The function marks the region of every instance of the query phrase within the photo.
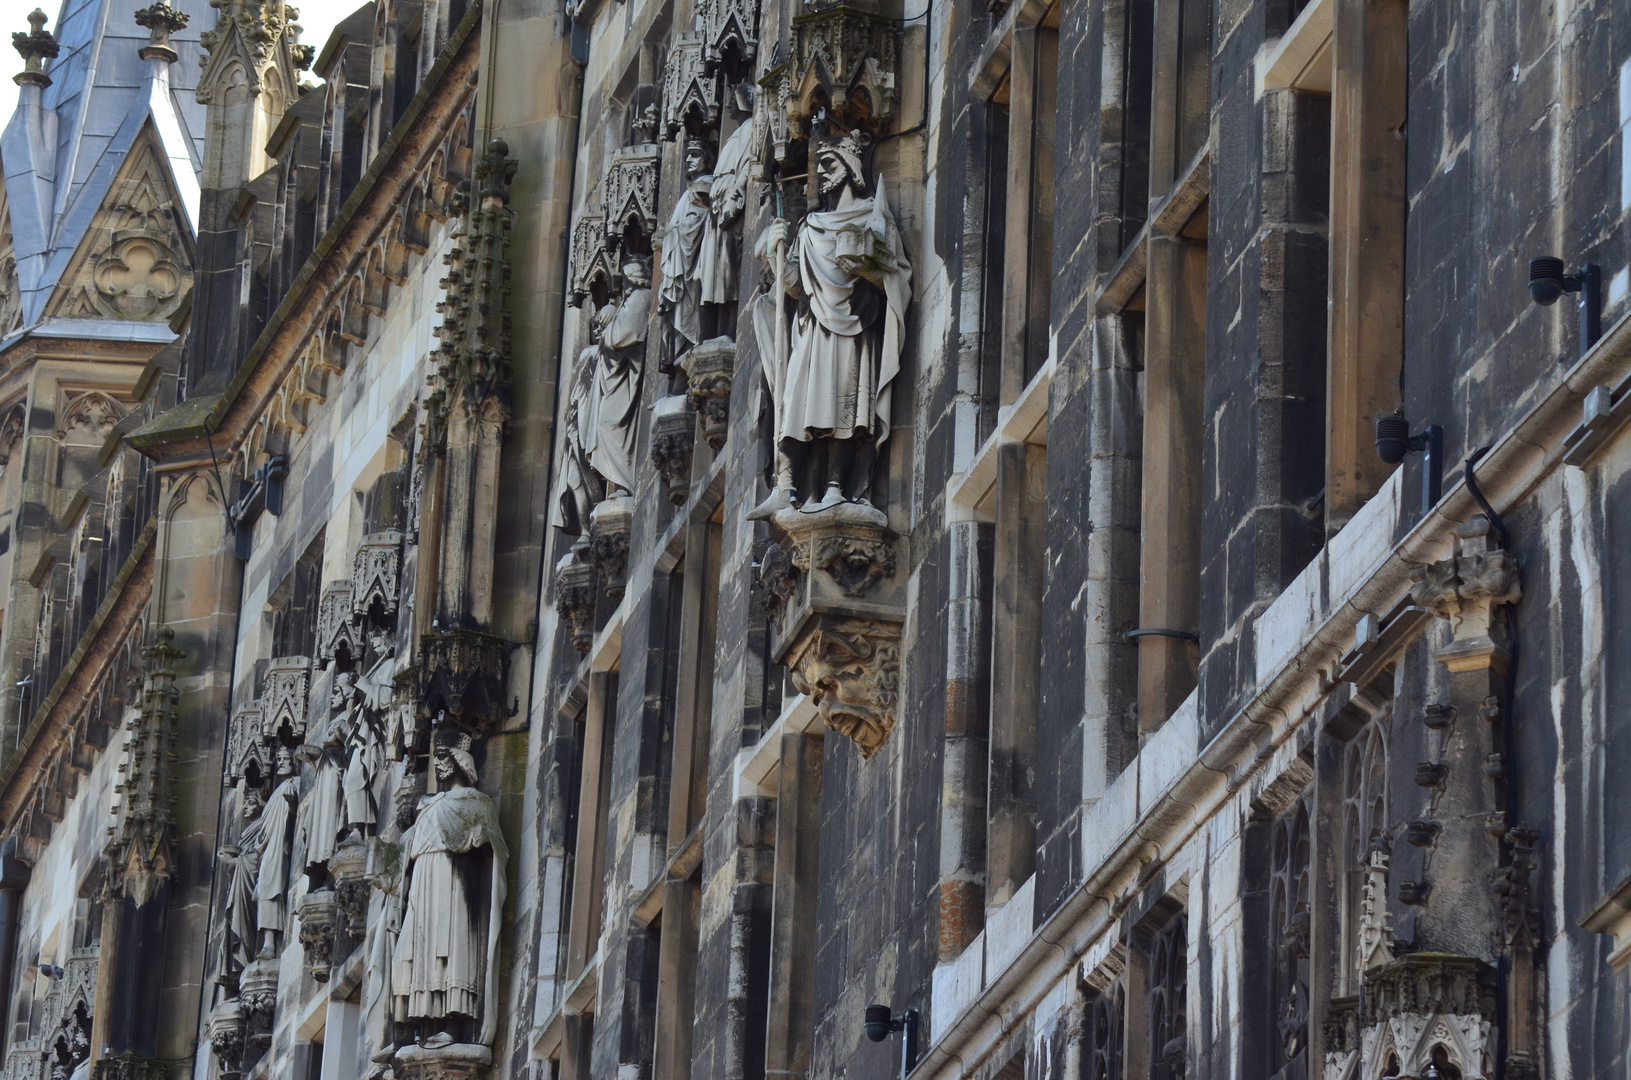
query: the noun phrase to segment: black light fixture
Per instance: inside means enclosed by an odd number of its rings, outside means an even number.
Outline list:
[[[1583,264],[1577,274],[1566,274],[1563,259],[1551,256],[1532,258],[1529,264],[1529,290],[1534,301],[1543,306],[1552,306],[1566,293],[1579,293],[1580,334],[1579,351],[1582,357],[1601,337],[1601,269],[1596,263]]]
[[[1375,424],[1375,446],[1380,459],[1390,464],[1399,464],[1410,452],[1423,452],[1422,512],[1424,517],[1440,499],[1442,490],[1443,431],[1440,425],[1429,425],[1417,434],[1411,434],[1409,422],[1403,415],[1395,413],[1377,417]]]
[[[893,1033],[898,1032],[902,1034],[900,1078],[904,1080],[917,1062],[917,1037],[919,1014],[916,1010],[909,1009],[895,1017],[888,1005],[867,1005],[864,1009],[865,1033],[871,1042],[883,1042]]]

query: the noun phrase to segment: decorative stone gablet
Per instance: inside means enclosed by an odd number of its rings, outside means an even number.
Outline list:
[[[1477,958],[1443,953],[1415,953],[1366,971],[1358,998],[1334,999],[1326,1017],[1323,1080],[1382,1080],[1383,1076],[1422,1077],[1433,1065],[1451,1064],[1465,1080],[1493,1078],[1495,1061],[1496,977],[1494,967]]]
[[[773,516],[770,524],[778,542],[760,558],[761,591],[770,614],[773,657],[787,666],[795,688],[808,696],[827,726],[853,741],[866,759],[880,748],[898,721],[901,628],[904,618],[904,586],[897,564],[898,535],[888,528],[886,515],[865,503],[842,503],[819,510],[784,509]]]

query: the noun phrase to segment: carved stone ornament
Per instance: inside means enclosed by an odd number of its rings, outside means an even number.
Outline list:
[[[296,10],[279,0],[223,0],[215,5],[219,13],[215,27],[200,34],[200,43],[208,54],[204,59],[204,72],[198,83],[197,99],[208,105],[222,81],[221,76],[234,67],[230,61],[239,56],[248,61],[242,66],[251,96],[262,93],[267,73],[276,68],[281,71],[276,84],[283,94],[291,96],[295,93],[293,71],[310,64],[311,48],[297,43]]]
[[[1380,1080],[1385,1075],[1420,1078],[1439,1057],[1455,1067],[1466,1079],[1494,1077],[1493,1025],[1497,1015],[1496,970],[1478,958],[1438,953],[1411,954],[1366,972],[1359,998],[1334,999],[1326,1016],[1323,1080]]]
[[[701,129],[710,129],[718,124],[720,112],[720,75],[705,68],[703,57],[703,38],[697,34],[684,34],[674,41],[665,67],[662,97],[664,103],[663,124],[663,139],[672,142],[684,127],[687,115],[696,111]]]
[[[418,716],[428,720],[443,711],[467,728],[474,730],[494,726],[511,713],[505,695],[509,643],[499,638],[473,630],[458,629],[450,631],[435,631],[422,637],[418,670]]]
[[[333,889],[323,889],[305,894],[298,905],[299,938],[304,950],[306,967],[317,982],[328,982],[332,962],[338,913],[336,894]]]
[[[140,704],[126,723],[124,755],[110,834],[104,853],[107,860],[106,890],[111,896],[127,896],[142,906],[174,872],[175,824],[172,811],[172,759],[176,734],[175,705],[179,699],[174,663],[182,654],[173,645],[174,632],[167,626],[159,628],[152,644],[143,649],[144,671],[140,681]]]
[[[653,465],[664,478],[669,499],[676,506],[683,505],[689,496],[691,485],[691,469],[695,438],[696,414],[687,396],[674,395],[661,398],[654,407],[650,456]]]
[[[852,126],[861,122],[882,123],[894,115],[899,44],[897,23],[893,19],[845,4],[795,16],[792,21],[792,98],[787,107],[794,118],[804,120],[812,117],[821,99],[830,102],[835,115]],[[866,101],[869,110],[857,115],[851,102]]]
[[[395,1058],[395,1077],[399,1080],[480,1080],[489,1074],[492,1059],[491,1050],[482,1044],[453,1043],[444,1046],[408,1045],[398,1051]]]
[[[170,38],[190,23],[190,15],[178,10],[161,0],[157,0],[148,7],[137,10],[134,16],[136,23],[150,31],[150,43],[138,51],[141,59],[160,59],[173,64],[178,58]]]
[[[354,611],[359,617],[367,615],[372,607],[377,603],[380,615],[389,616],[396,614],[399,591],[399,576],[403,535],[400,531],[389,530],[364,536],[354,557],[352,581]]]
[[[44,74],[41,59],[54,59],[59,55],[60,47],[53,35],[44,29],[48,17],[38,8],[27,17],[32,32],[13,32],[12,37],[13,46],[25,61],[25,70],[15,77],[18,84],[45,88],[51,86],[51,80]]]
[[[597,503],[591,513],[590,548],[592,561],[605,584],[606,596],[614,604],[621,600],[625,589],[634,499],[630,496],[620,496]]]
[[[594,616],[597,587],[597,575],[593,566],[581,560],[574,553],[568,553],[557,563],[555,605],[563,625],[568,628],[573,646],[579,653],[586,654],[590,651],[594,634]]]
[[[881,580],[893,576],[896,568],[897,535],[886,527],[886,516],[875,508],[857,503],[843,503],[818,512],[805,512],[795,508],[785,508],[773,515],[772,524],[786,539],[785,547],[794,568],[805,573],[820,571],[838,585],[846,596],[857,597],[864,595]]]
[[[1391,962],[1393,958],[1387,901],[1388,853],[1378,847],[1369,851],[1362,889],[1357,965],[1362,972]]]
[[[864,759],[871,756],[881,746],[897,722],[899,671],[899,624],[824,615],[790,651],[785,661],[796,690],[807,695],[828,727],[855,742]]]
[[[789,109],[792,101],[792,89],[789,63],[783,63],[771,69],[761,80],[754,102],[752,143],[754,147],[770,146],[772,160],[778,163],[786,161],[787,147],[794,135]],[[753,177],[761,183],[768,181],[767,162],[756,156]]]
[[[439,450],[445,445],[447,420],[458,403],[475,416],[490,402],[498,408],[501,418],[508,418],[510,376],[509,245],[515,215],[508,207],[508,186],[520,163],[508,157],[508,145],[495,138],[476,162],[472,175],[480,190],[466,201],[461,218],[452,229],[453,247],[442,259],[450,270],[439,282],[445,293],[436,309],[443,319],[434,332],[440,343],[433,356],[435,367],[421,405],[428,448]],[[358,586],[358,602],[367,603],[370,592]]]
[[[221,1077],[234,1077],[240,1074],[246,1039],[244,1010],[239,998],[228,998],[219,1002],[211,1012],[208,1022],[207,1035],[211,1050],[217,1061]]]
[[[736,344],[728,337],[720,336],[702,342],[692,348],[678,361],[678,365],[688,376],[687,398],[702,420],[703,434],[708,444],[716,453],[723,448],[728,435],[729,403],[736,356]]]
[[[97,1061],[92,1075],[95,1080],[166,1080],[169,1072],[169,1063],[132,1054],[101,1058]]]
[[[1480,515],[1457,527],[1456,553],[1447,559],[1412,568],[1411,603],[1429,608],[1435,615],[1452,623],[1454,643],[1436,656],[1451,672],[1478,670],[1505,663],[1506,652],[1490,637],[1495,608],[1522,599],[1520,572],[1515,557],[1493,544],[1492,529],[1487,519]]]
[[[325,664],[339,656],[343,647],[347,656],[355,658],[362,654],[361,632],[354,622],[354,588],[352,580],[339,580],[331,583],[324,588],[320,601],[315,646],[318,661]]]
[[[263,737],[263,715],[259,701],[241,707],[235,711],[230,722],[226,752],[224,781],[229,787],[248,774],[252,765],[263,779],[271,776],[272,762],[271,751]]]
[[[576,308],[592,295],[597,281],[608,291],[617,275],[615,262],[605,243],[605,217],[600,214],[589,214],[580,218],[573,232],[571,256],[571,282],[569,292],[569,303]]]
[[[264,730],[273,733],[280,732],[286,724],[297,738],[303,737],[306,729],[308,691],[311,671],[311,661],[308,657],[298,656],[271,659],[265,679],[262,700]]]
[[[370,889],[367,879],[368,847],[354,832],[339,846],[329,860],[328,869],[334,883],[335,899],[347,933],[353,941],[361,941],[366,934]]]
[[[614,152],[605,177],[603,210],[608,247],[612,241],[620,242],[630,224],[636,224],[648,238],[655,233],[658,223],[658,186],[662,150],[655,144],[641,144],[619,149]]]

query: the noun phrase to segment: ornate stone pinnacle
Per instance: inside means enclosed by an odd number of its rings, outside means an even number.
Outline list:
[[[14,81],[21,86],[26,85],[37,86],[42,89],[51,85],[51,79],[43,73],[41,59],[58,57],[59,46],[54,36],[43,28],[48,18],[42,10],[37,8],[26,18],[32,28],[30,33],[14,32],[12,38],[14,47],[25,60],[25,70],[14,77]]]
[[[136,11],[134,17],[137,24],[150,30],[150,43],[139,50],[139,54],[143,60],[160,59],[172,64],[179,58],[171,42],[171,36],[187,26],[190,20],[189,15],[172,7],[163,0],[156,0],[151,6]]]

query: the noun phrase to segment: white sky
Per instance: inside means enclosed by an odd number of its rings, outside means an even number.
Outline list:
[[[61,0],[0,0],[0,129],[8,121],[15,108],[17,89],[10,76],[22,70],[22,61],[12,48],[9,34],[14,31],[28,32],[27,15],[37,7],[43,8],[49,17],[45,29],[54,31]],[[294,5],[300,12],[301,40],[320,52],[335,24],[358,7],[365,0],[295,0]]]

